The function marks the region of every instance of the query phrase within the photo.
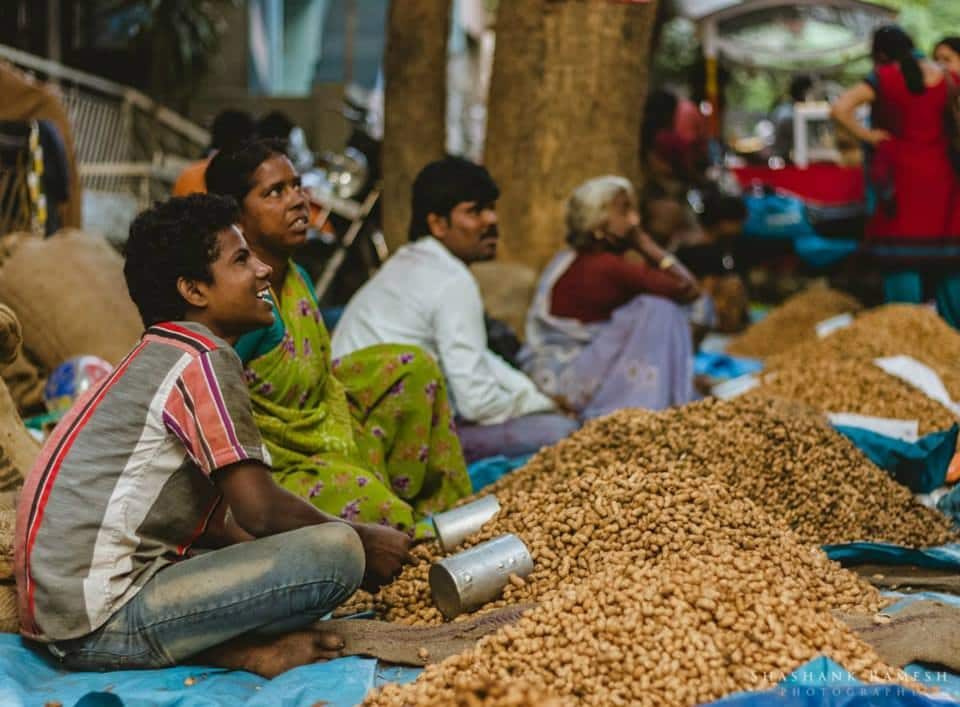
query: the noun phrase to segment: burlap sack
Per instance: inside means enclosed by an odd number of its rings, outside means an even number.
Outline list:
[[[7,365],[13,362],[19,352],[22,341],[22,333],[20,323],[13,311],[7,306],[0,304],[0,365]]]
[[[504,321],[511,326],[521,340],[525,339],[525,325],[527,313],[534,294],[537,282],[537,273],[531,268],[523,264],[493,261],[475,264],[471,267],[480,287],[486,313],[492,317]]]
[[[955,673],[960,671],[960,609],[937,601],[920,600],[891,615],[882,614],[872,617],[862,615],[840,614],[840,618],[851,627],[858,636],[867,643],[889,664],[900,667],[916,662],[946,667]]]
[[[42,413],[43,403],[43,391],[44,381],[40,376],[36,366],[29,362],[22,350],[22,333],[19,321],[15,314],[10,308],[0,303],[0,376],[8,388],[17,408],[23,415],[26,411]]]
[[[13,573],[13,542],[15,523],[15,509],[0,511],[0,632],[7,633],[19,633],[19,624],[16,588]]]
[[[25,475],[32,466],[39,452],[39,445],[28,432],[18,414],[14,403],[4,384],[0,381],[0,494],[17,490],[22,486]]]
[[[20,489],[15,490],[0,492],[0,512],[14,510],[16,509],[16,505],[20,494]]]
[[[76,230],[64,230],[47,239],[20,237],[0,265],[0,299],[17,314],[23,330],[24,348],[30,359],[48,371],[71,357],[84,354],[96,355],[115,365],[132,347],[142,332],[142,325],[136,308],[129,297],[122,272],[123,260],[102,237]]]
[[[18,613],[16,585],[11,582],[0,583],[0,632],[5,633],[18,633],[20,626]]]
[[[41,376],[38,368],[29,360],[21,349],[12,363],[0,369],[0,378],[7,387],[16,407],[22,416],[26,417],[32,415],[41,413],[45,411],[43,394],[46,378]]]
[[[13,578],[13,543],[16,513],[14,509],[0,511],[0,582],[8,581]]]
[[[337,635],[343,641],[342,656],[359,655],[375,657],[387,662],[403,665],[420,666],[438,662],[472,648],[479,639],[517,621],[525,611],[534,608],[537,604],[523,604],[504,607],[470,618],[437,626],[409,626],[373,620],[355,619],[338,619],[322,621],[314,625],[319,630]]]

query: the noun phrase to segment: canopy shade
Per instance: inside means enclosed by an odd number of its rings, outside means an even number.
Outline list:
[[[872,32],[879,26],[894,21],[897,12],[887,7],[864,0],[675,0],[679,14],[699,23],[704,41],[704,51],[709,59],[722,55],[727,59],[745,65],[784,69],[824,68],[839,65],[869,53]]]

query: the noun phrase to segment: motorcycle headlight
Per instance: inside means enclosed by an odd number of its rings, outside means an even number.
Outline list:
[[[336,196],[345,199],[351,199],[357,195],[366,183],[369,171],[366,156],[356,148],[348,147],[342,153],[328,155],[326,159],[326,175],[332,191]]]

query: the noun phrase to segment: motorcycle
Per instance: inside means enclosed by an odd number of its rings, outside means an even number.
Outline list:
[[[341,152],[327,151],[315,156],[308,148],[302,130],[296,127],[291,133],[288,151],[301,174],[303,186],[311,205],[311,226],[306,245],[297,259],[314,278],[318,299],[325,308],[343,306],[388,257],[389,253],[381,228],[380,187],[380,161],[381,141],[370,134],[367,117],[367,108],[361,100],[348,97],[341,106],[341,112],[351,125],[351,135]]]

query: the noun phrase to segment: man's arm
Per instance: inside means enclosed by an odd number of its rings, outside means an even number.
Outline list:
[[[529,413],[555,411],[557,406],[537,389],[533,382],[488,351],[482,303],[476,283],[457,279],[451,282],[437,294],[438,305],[433,317],[434,335],[442,369],[447,379],[458,413],[469,422],[499,422]]]
[[[326,522],[347,522],[321,511],[308,502],[276,484],[268,467],[258,461],[248,460],[219,469],[212,474],[214,481],[223,493],[237,524],[253,537],[264,537]],[[348,523],[358,533],[364,546],[367,561],[364,588],[375,589],[396,575],[407,557],[411,540],[407,535],[391,528],[366,523]]]

